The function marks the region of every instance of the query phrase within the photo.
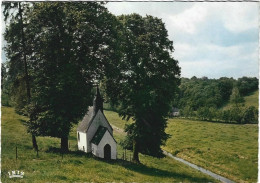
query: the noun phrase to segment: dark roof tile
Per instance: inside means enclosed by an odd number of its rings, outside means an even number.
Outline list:
[[[84,117],[82,121],[80,122],[78,126],[77,131],[84,132],[86,132],[88,128],[91,123],[91,122],[94,118],[93,112],[93,108],[92,106],[88,108],[88,112],[87,113]]]
[[[93,143],[97,145],[98,145],[104,135],[107,130],[108,129],[102,126],[99,126],[99,127],[91,141],[91,143]]]

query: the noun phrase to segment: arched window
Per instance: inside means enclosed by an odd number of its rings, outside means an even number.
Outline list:
[[[78,131],[78,141],[80,141],[80,135]]]

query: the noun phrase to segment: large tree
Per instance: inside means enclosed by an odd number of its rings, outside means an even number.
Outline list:
[[[32,66],[34,72],[32,73],[33,81],[32,89],[33,93],[31,102],[28,108],[33,119],[30,123],[27,123],[28,127],[39,135],[57,137],[61,138],[61,148],[64,152],[68,150],[68,136],[72,125],[77,123],[83,116],[92,100],[91,90],[93,85],[101,79],[115,65],[120,54],[118,32],[117,33],[118,20],[112,15],[107,10],[102,4],[93,2],[69,3],[60,2],[50,3],[35,3],[31,13],[26,33],[32,46],[31,57],[33,59]]]
[[[107,94],[110,98],[111,103],[118,106],[119,114],[125,119],[133,118],[134,122],[126,127],[127,137],[125,141],[125,146],[129,148],[133,149],[133,160],[139,162],[139,152],[151,155],[157,157],[162,157],[163,155],[161,148],[169,136],[165,131],[167,123],[167,115],[172,105],[170,105],[180,81],[180,68],[177,61],[172,58],[173,46],[173,42],[168,39],[168,35],[164,24],[160,19],[150,16],[142,17],[136,14],[117,17],[124,26],[124,40],[122,43],[124,56],[119,66],[121,72],[114,77],[107,77],[105,81],[105,86]]]

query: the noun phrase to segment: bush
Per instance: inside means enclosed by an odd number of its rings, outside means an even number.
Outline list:
[[[257,107],[251,106],[246,108],[245,109],[243,113],[242,123],[257,123],[258,121],[258,109],[255,108]]]

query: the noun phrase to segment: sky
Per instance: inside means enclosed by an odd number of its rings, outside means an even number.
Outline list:
[[[209,78],[231,77],[238,78],[245,76],[252,77],[259,77],[259,66],[258,62],[259,54],[259,26],[258,22],[259,12],[259,5],[255,2],[110,2],[105,5],[111,13],[116,15],[137,13],[143,16],[151,15],[162,19],[168,31],[169,39],[173,41],[175,50],[172,56],[178,61],[181,68],[181,76],[190,78],[194,76],[199,77],[205,76]],[[4,61],[5,57],[2,51],[1,60]],[[0,22],[3,25],[3,15]],[[1,26],[2,33],[5,27]],[[1,42],[3,46],[3,38]]]
[[[178,61],[181,68],[181,76],[191,78],[192,76],[201,77],[205,76],[209,78],[231,77],[238,78],[245,76],[252,77],[258,77],[259,73],[259,66],[258,62],[259,54],[259,26],[258,22],[259,12],[259,5],[255,2],[110,2],[105,5],[110,12],[116,15],[137,13],[143,16],[150,15],[161,18],[165,25],[168,32],[169,39],[173,41],[175,50],[172,56]]]

